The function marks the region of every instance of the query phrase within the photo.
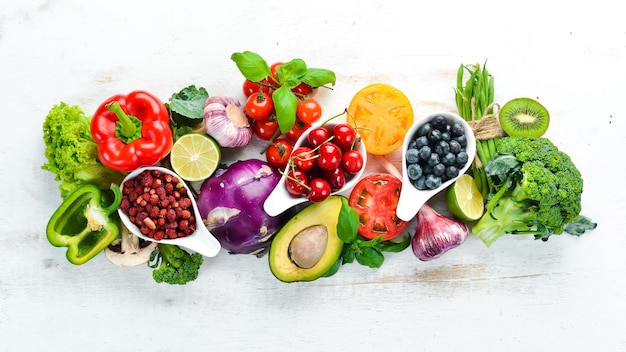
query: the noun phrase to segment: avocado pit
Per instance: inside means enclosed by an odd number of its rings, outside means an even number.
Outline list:
[[[326,249],[328,241],[328,230],[326,226],[322,225],[313,225],[303,229],[294,236],[291,241],[288,248],[289,257],[294,264],[300,268],[307,269],[311,268],[320,261]]]

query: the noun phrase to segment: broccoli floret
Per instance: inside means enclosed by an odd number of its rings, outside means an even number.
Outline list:
[[[159,243],[151,255],[150,261],[147,263],[150,267],[155,269],[152,273],[153,279],[158,283],[167,283],[173,285],[184,285],[197,279],[200,267],[203,263],[203,258],[201,254],[197,253],[191,254],[178,246],[169,244]]]
[[[535,239],[548,240],[549,236],[563,233],[566,225],[577,220],[581,209],[581,197],[583,189],[583,180],[581,174],[568,155],[561,151],[547,138],[505,137],[496,140],[496,152],[485,168],[489,181],[494,185],[495,193],[488,196],[485,214],[472,228],[472,232],[488,246],[504,234],[525,234],[534,235]]]
[[[52,107],[43,124],[43,138],[45,145],[45,155],[47,162],[42,165],[42,169],[49,171],[55,175],[55,180],[60,182],[59,188],[62,199],[78,186],[85,183],[91,183],[102,189],[109,189],[112,183],[120,184],[124,177],[122,173],[114,171],[106,167],[98,161],[98,146],[91,137],[90,130],[91,119],[85,115],[82,109],[77,106],[71,106],[63,102]]]

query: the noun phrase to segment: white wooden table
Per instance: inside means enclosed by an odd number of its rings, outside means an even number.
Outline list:
[[[409,6],[410,2],[368,1],[267,2],[235,1],[211,4],[202,0],[155,3],[113,0],[104,2],[26,0],[0,3],[1,178],[6,186],[0,201],[0,256],[4,264],[0,274],[0,347],[4,351],[257,351],[334,350],[434,351],[473,350],[508,351],[616,351],[626,349],[623,327],[626,319],[625,190],[618,170],[622,170],[626,112],[626,30],[623,1],[602,1],[564,6],[533,0],[510,6],[500,2],[439,1]],[[43,230],[60,201],[54,176],[40,168],[44,161],[41,125],[50,107],[61,101],[80,106],[89,113],[106,97],[136,89],[146,89],[165,99],[189,84],[205,87],[211,95],[241,96],[242,77],[229,57],[234,51],[254,50],[271,62],[301,57],[311,66],[333,69],[338,76],[335,88],[318,96],[329,117],[343,110],[357,90],[373,82],[386,82],[404,91],[411,100],[417,118],[436,110],[455,111],[453,89],[457,67],[462,63],[487,63],[496,80],[496,100],[500,102],[519,96],[536,97],[549,108],[553,119],[547,135],[574,160],[585,178],[583,213],[599,223],[598,229],[579,238],[563,235],[542,243],[527,237],[505,237],[488,248],[475,238],[437,260],[425,263],[416,259],[410,250],[388,255],[381,269],[374,270],[355,264],[344,266],[335,276],[308,283],[285,284],[273,278],[265,258],[221,254],[205,261],[198,280],[182,287],[155,284],[147,267],[122,268],[111,265],[102,254],[83,266],[74,266],[65,261],[64,250],[50,246]],[[367,172],[383,170],[372,158]],[[390,157],[397,164],[399,152]]]

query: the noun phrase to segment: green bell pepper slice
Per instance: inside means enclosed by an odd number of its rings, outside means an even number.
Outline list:
[[[102,203],[110,198],[99,188],[92,184],[83,184],[65,197],[62,203],[50,218],[46,230],[47,239],[54,247],[67,247],[66,256],[71,263],[78,265],[83,264],[94,257],[117,238],[120,230],[120,220],[116,211],[121,203],[122,197],[121,191],[118,185],[112,184],[111,188],[114,198],[108,206]]]

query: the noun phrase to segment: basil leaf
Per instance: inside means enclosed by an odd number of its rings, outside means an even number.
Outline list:
[[[307,69],[306,65],[304,61],[300,59],[294,59],[290,61],[283,64],[276,69],[280,85],[291,89],[295,87],[300,84],[302,78],[305,74]]]
[[[345,264],[353,263],[355,258],[355,252],[352,246],[346,245],[348,246],[345,246],[342,252],[342,263]]]
[[[326,69],[314,68],[307,69],[305,74],[301,77],[301,81],[313,87],[319,87],[327,84],[331,84],[334,86],[336,82],[336,77],[334,72],[330,70]]]
[[[391,240],[386,241],[382,241],[378,244],[376,246],[380,251],[385,252],[400,252],[407,248],[411,243],[411,237],[408,232],[402,234]]]
[[[361,249],[361,251],[356,253],[355,257],[358,263],[362,265],[367,266],[371,268],[377,268],[381,267],[384,261],[384,256],[381,251],[374,247],[366,247]]]
[[[340,256],[327,272],[322,275],[322,277],[328,277],[332,276],[337,273],[342,264],[342,260]]]
[[[259,82],[271,75],[271,71],[269,66],[265,60],[258,54],[249,51],[245,51],[241,53],[233,53],[230,58],[235,62],[238,68],[245,78],[253,82]]]
[[[337,233],[339,238],[345,243],[351,243],[357,238],[357,234],[359,222],[359,217],[355,210],[349,205],[348,201],[345,197],[341,197],[341,207],[338,220],[337,227]]]
[[[187,118],[196,119],[200,119],[204,117],[204,104],[210,95],[208,93],[204,87],[196,88],[195,85],[191,85],[174,94],[170,98],[170,102],[169,106],[172,111]]]
[[[281,133],[287,133],[293,126],[295,122],[298,100],[294,93],[289,88],[282,86],[274,92],[272,96],[276,113],[276,118],[278,122]]]

